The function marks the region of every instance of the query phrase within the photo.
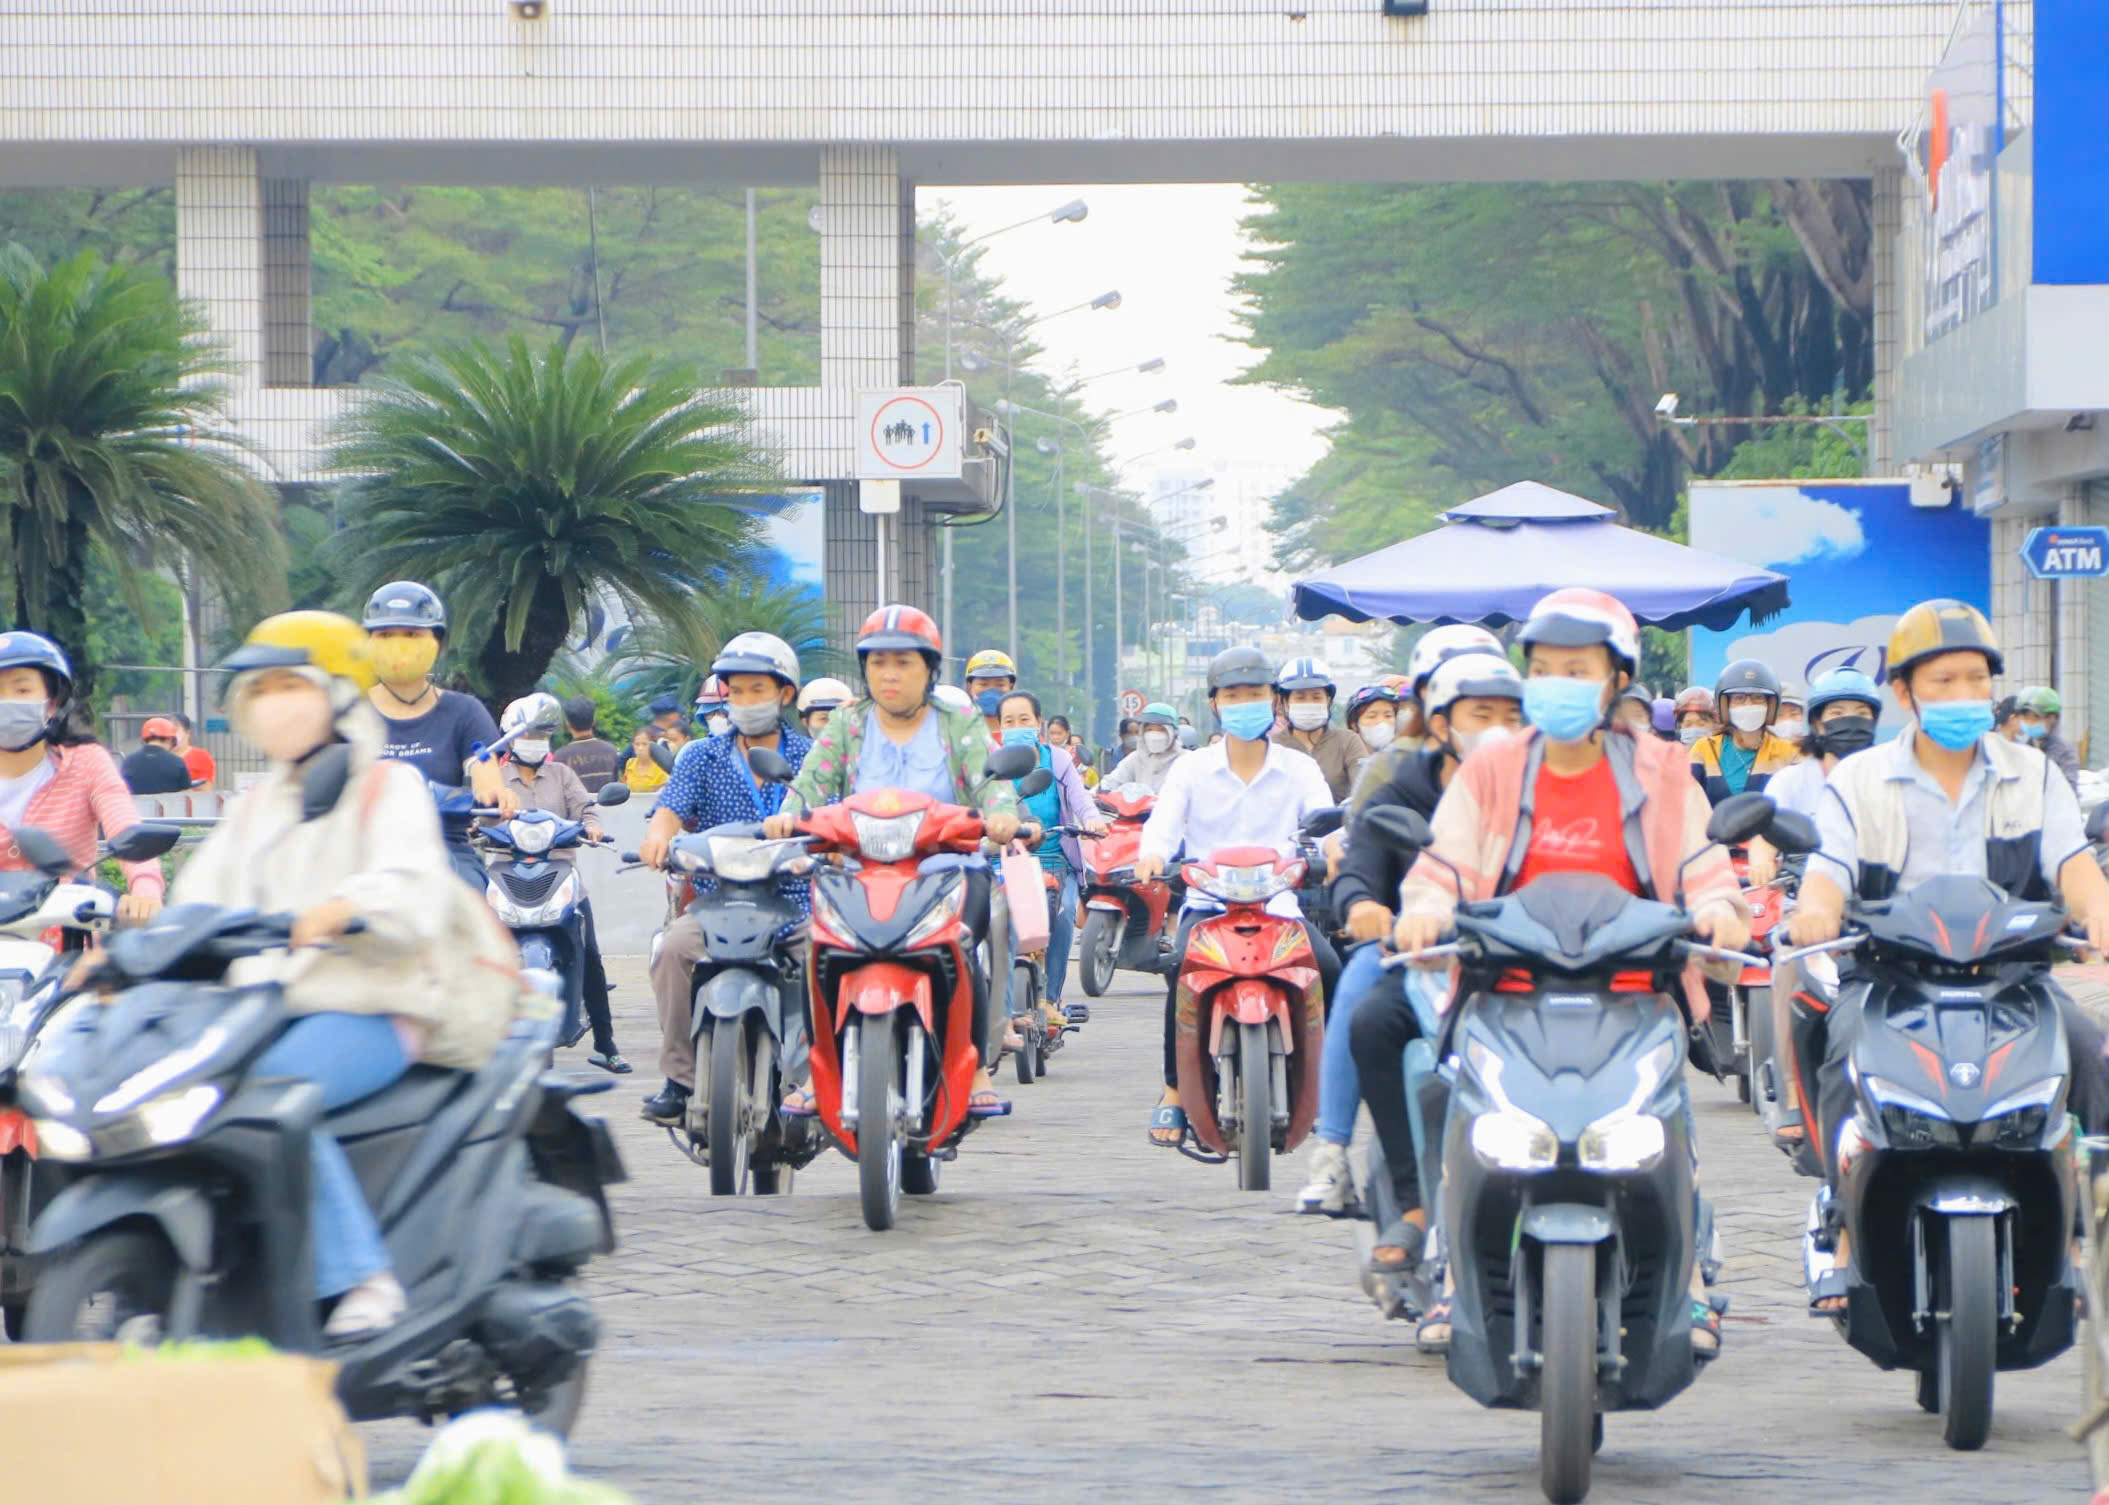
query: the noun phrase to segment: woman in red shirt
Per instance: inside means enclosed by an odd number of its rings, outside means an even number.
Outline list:
[[[0,870],[24,870],[29,866],[12,835],[18,827],[35,827],[58,841],[82,870],[94,867],[99,840],[138,824],[141,819],[113,758],[86,730],[84,709],[72,706],[73,677],[69,661],[55,644],[32,632],[0,633],[0,839]],[[139,922],[151,918],[161,907],[164,885],[158,862],[123,863],[128,885],[116,911],[122,921]]]

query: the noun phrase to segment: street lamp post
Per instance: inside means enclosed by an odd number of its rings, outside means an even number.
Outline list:
[[[1678,416],[1678,395],[1672,392],[1663,394],[1654,412],[1658,422],[1680,427],[1699,426],[1751,426],[1789,424],[1815,424],[1834,431],[1846,442],[1860,464],[1864,477],[1867,467],[1867,455],[1863,444],[1844,425],[1850,423],[1861,423],[1864,433],[1873,415],[1837,414],[1796,414],[1733,416]]]
[[[1133,530],[1137,537],[1147,539],[1147,532],[1119,517],[1118,504],[1121,499],[1135,499],[1133,494],[1078,483],[1074,490],[1086,500],[1085,532],[1087,555],[1086,596],[1086,697],[1095,717],[1098,703],[1095,694],[1095,679],[1089,647],[1091,628],[1091,578],[1089,561],[1096,503],[1101,496],[1113,499],[1116,507],[1108,516],[1112,552],[1115,602],[1115,672],[1117,680],[1124,649],[1123,528]],[[1213,488],[1216,479],[1212,476],[1168,493],[1156,500],[1168,500],[1188,493]],[[1194,440],[1188,439],[1166,448],[1183,449],[1193,448]],[[1148,606],[1148,579],[1144,568],[1145,614]]]

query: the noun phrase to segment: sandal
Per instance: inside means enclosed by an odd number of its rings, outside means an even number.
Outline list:
[[[1402,1216],[1386,1226],[1376,1241],[1368,1261],[1370,1273],[1381,1275],[1405,1274],[1417,1266],[1425,1248],[1427,1233],[1425,1228],[1407,1220]],[[1401,1257],[1396,1260],[1380,1260],[1378,1252],[1387,1249],[1401,1250]]]
[[[1694,1360],[1705,1362],[1717,1357],[1721,1351],[1724,1333],[1721,1315],[1709,1301],[1695,1297],[1691,1303],[1691,1316]]]
[[[1162,1148],[1176,1149],[1183,1145],[1188,1137],[1189,1121],[1182,1107],[1176,1104],[1163,1104],[1154,1109],[1150,1122],[1150,1143]],[[1157,1138],[1158,1131],[1173,1130],[1177,1131],[1177,1137],[1172,1139]]]
[[[630,1074],[633,1070],[632,1065],[618,1052],[611,1050],[604,1053],[596,1053],[589,1056],[589,1064],[615,1074]]]
[[[1848,1281],[1846,1273],[1841,1267],[1824,1271],[1808,1288],[1808,1310],[1811,1317],[1841,1320],[1846,1316],[1845,1307],[1827,1311],[1819,1305],[1822,1301],[1848,1298]]]
[[[1415,1337],[1416,1348],[1422,1353],[1437,1354],[1446,1353],[1450,1344],[1451,1332],[1451,1301],[1443,1298],[1432,1305],[1417,1327]]]
[[[992,1088],[982,1088],[970,1096],[967,1114],[969,1118],[990,1118],[1010,1115],[1013,1109],[1012,1102],[1001,1098]]]
[[[812,1092],[805,1088],[798,1088],[787,1094],[778,1110],[783,1117],[805,1119],[817,1117],[817,1107]]]

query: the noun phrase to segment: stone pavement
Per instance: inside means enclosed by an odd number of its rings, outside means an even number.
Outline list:
[[[1033,1087],[1005,1079],[1017,1113],[971,1136],[934,1199],[905,1198],[898,1228],[874,1235],[861,1224],[852,1163],[836,1155],[814,1162],[789,1198],[711,1200],[703,1175],[635,1114],[656,1051],[641,958],[613,958],[620,1042],[640,1069],[603,1097],[633,1180],[613,1191],[621,1248],[589,1271],[604,1336],[572,1454],[576,1467],[653,1505],[770,1500],[986,1502],[1160,1499],[1538,1501],[1535,1415],[1480,1410],[1447,1384],[1440,1359],[1416,1354],[1407,1325],[1384,1323],[1355,1289],[1352,1224],[1287,1214],[1305,1156],[1277,1166],[1273,1193],[1238,1193],[1233,1173],[1151,1148],[1142,1132],[1157,1075],[1159,995],[1130,973]],[[1802,1313],[1797,1236],[1808,1191],[1725,1087],[1697,1085],[1704,1178],[1721,1214],[1732,1300],[1726,1354],[1664,1411],[1611,1416],[1591,1499],[1604,1505],[1736,1505],[1809,1495],[1915,1503],[2086,1500],[2084,1459],[2061,1430],[2077,1414],[2080,1370],[2072,1354],[2037,1372],[2000,1376],[1992,1441],[1979,1455],[1949,1454],[1913,1401],[1910,1377],[1879,1372]],[[410,1423],[365,1427],[377,1487],[401,1481],[428,1435]]]

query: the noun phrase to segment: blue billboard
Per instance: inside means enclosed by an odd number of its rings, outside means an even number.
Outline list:
[[[1693,482],[1690,494],[1690,545],[1788,574],[1791,606],[1760,626],[1690,632],[1692,681],[1710,687],[1728,662],[1745,656],[1763,660],[1785,681],[1803,684],[1834,668],[1854,668],[1883,681],[1887,640],[1897,617],[1910,606],[1935,596],[1961,599],[1990,613],[1989,523],[1956,502],[1936,507],[1912,506],[1909,484],[1903,481]]]

